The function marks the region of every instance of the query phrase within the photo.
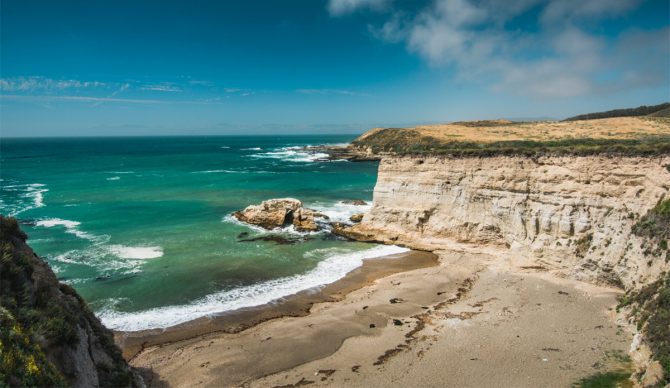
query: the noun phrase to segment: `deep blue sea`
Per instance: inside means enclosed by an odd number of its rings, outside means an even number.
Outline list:
[[[132,330],[166,327],[199,317],[266,303],[302,290],[333,282],[361,264],[361,259],[396,252],[401,248],[343,241],[324,232],[301,236],[305,240],[294,244],[280,244],[270,241],[242,242],[238,236],[245,231],[252,237],[270,233],[296,236],[290,228],[269,232],[241,224],[230,217],[230,213],[269,198],[293,197],[337,220],[346,221],[351,214],[364,211],[366,207],[343,204],[343,200],[358,199],[371,201],[377,167],[375,162],[319,161],[323,155],[299,150],[300,146],[347,143],[353,136],[167,137],[18,139],[2,139],[0,145],[0,213],[19,218],[35,252],[47,260],[61,280],[75,287],[105,324],[113,329]]]

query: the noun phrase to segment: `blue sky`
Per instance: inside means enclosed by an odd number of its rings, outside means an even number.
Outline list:
[[[131,1],[127,0],[61,1],[1,0],[0,112],[1,136],[156,135],[283,133],[358,133],[375,126],[396,126],[470,119],[511,118],[561,118],[579,113],[670,101],[670,7],[667,0],[507,0],[439,0],[171,1]]]

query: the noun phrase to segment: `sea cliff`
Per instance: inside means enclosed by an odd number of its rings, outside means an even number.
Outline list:
[[[667,250],[657,249],[646,238],[633,233],[634,225],[648,212],[668,196],[670,188],[670,156],[638,157],[587,156],[495,157],[459,157],[389,156],[381,160],[372,208],[360,223],[349,230],[363,239],[406,245],[415,248],[432,250],[459,243],[500,245],[557,272],[582,280],[630,289],[655,281],[661,273],[670,269]]]

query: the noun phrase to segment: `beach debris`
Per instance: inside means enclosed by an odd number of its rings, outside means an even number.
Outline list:
[[[370,306],[365,305],[367,306],[363,306],[362,309],[365,310]]]
[[[396,326],[402,326],[403,324],[403,322],[401,320],[397,319],[393,319],[393,324]]]
[[[565,295],[569,295],[569,293],[564,291],[560,291],[559,289],[558,294]]]
[[[372,322],[369,326],[369,328],[374,328],[377,326],[373,323]]]
[[[351,367],[351,371],[355,373],[358,373],[359,369],[360,369],[361,365],[355,365]]]
[[[275,388],[292,388],[307,385],[312,384],[315,382],[311,380],[307,380],[304,376],[302,379],[297,382],[296,383],[278,386],[272,387]]]
[[[323,381],[327,380],[330,376],[336,372],[336,370],[332,369],[328,369],[324,370],[318,370],[315,374],[315,376],[322,375],[324,375],[321,377],[321,381]]]
[[[396,304],[406,302],[401,298],[393,298],[388,301],[392,304]]]

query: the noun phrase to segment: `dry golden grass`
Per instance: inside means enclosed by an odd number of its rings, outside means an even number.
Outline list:
[[[512,122],[505,120],[480,121],[418,126],[409,129],[416,131],[422,137],[430,137],[440,142],[461,142],[488,143],[504,141],[551,141],[573,139],[581,139],[628,140],[661,136],[670,136],[670,119],[659,117],[620,117],[603,119],[557,122],[553,121],[537,122]],[[358,140],[363,140],[383,129],[377,128],[363,134]]]

